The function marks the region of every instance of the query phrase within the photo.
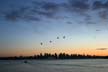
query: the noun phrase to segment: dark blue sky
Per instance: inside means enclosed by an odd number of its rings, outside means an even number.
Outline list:
[[[61,52],[63,51],[69,53],[73,50],[75,49],[76,52],[82,53],[86,53],[91,54],[92,52],[94,53],[97,48],[106,48],[108,47],[108,21],[108,0],[0,0],[0,52],[1,56],[12,55],[19,55],[21,54],[26,55],[30,55],[35,53],[46,52]],[[43,46],[40,46],[40,42],[43,42]],[[66,35],[66,39],[61,38]],[[60,37],[59,41],[55,38]],[[52,42],[52,44],[49,44],[50,39]],[[105,51],[105,55],[107,51],[107,48]],[[98,53],[96,50],[97,54],[99,54],[101,53]],[[79,51],[82,50],[84,51]],[[88,50],[90,51],[85,51]]]

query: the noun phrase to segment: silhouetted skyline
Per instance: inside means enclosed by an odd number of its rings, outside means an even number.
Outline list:
[[[44,54],[40,53],[39,55],[29,56],[21,56],[7,57],[0,57],[0,60],[18,60],[31,59],[39,59],[43,60],[46,59],[50,60],[57,59],[108,59],[108,56],[100,56],[92,55],[88,55],[82,54],[84,55],[80,54],[71,54],[61,53],[57,54],[57,53],[52,54],[48,53],[42,53]]]

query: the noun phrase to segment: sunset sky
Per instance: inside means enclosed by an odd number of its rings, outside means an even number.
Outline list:
[[[22,55],[24,56],[37,54],[42,53],[58,53],[63,52],[71,54],[76,53],[81,54],[100,55],[108,55],[108,0],[0,0],[0,56],[18,56]],[[59,37],[59,39],[56,38]]]

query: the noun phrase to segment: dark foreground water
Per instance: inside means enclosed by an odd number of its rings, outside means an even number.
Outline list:
[[[0,61],[0,72],[108,72],[108,60],[106,59],[87,59],[83,60],[83,59],[81,60],[28,60],[28,63],[24,63],[24,62],[23,60],[19,60],[13,61],[14,60],[8,61],[9,60],[2,61],[4,60]]]

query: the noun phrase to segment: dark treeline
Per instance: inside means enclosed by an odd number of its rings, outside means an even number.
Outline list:
[[[12,57],[0,57],[0,60],[16,60],[29,59],[108,59],[108,56],[102,56],[90,55],[86,55],[82,54],[84,55],[78,54],[73,54],[59,53],[60,54],[54,53],[56,54],[44,53],[45,54],[40,53],[39,55],[29,56],[20,56],[16,57],[18,56]]]

